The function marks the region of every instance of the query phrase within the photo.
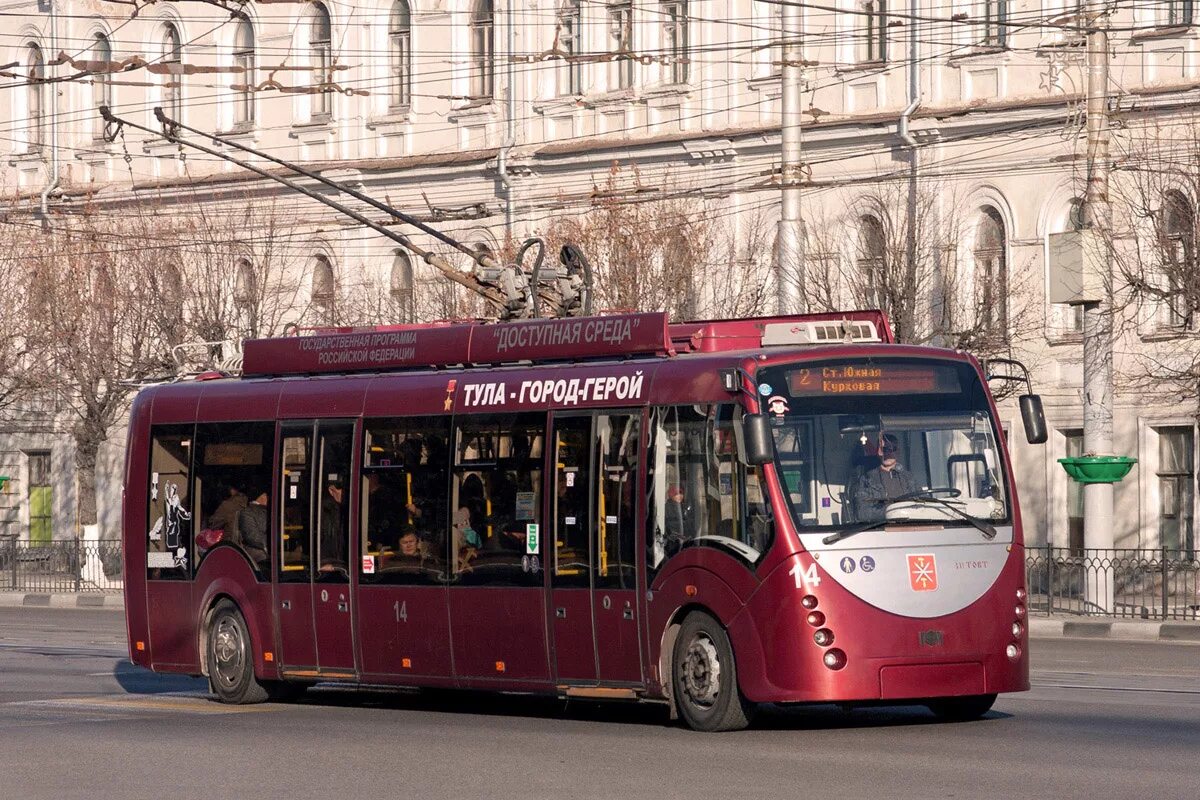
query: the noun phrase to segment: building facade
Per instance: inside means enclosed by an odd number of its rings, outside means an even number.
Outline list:
[[[381,0],[365,3],[153,3],[138,8],[92,0],[9,3],[0,35],[0,177],[7,223],[37,220],[51,226],[84,212],[114,218],[148,207],[167,220],[253,205],[258,217],[230,237],[277,241],[299,299],[277,317],[313,324],[379,318],[414,320],[472,313],[473,306],[447,294],[446,279],[390,241],[277,184],[162,136],[104,123],[97,108],[156,130],[155,107],[177,122],[312,168],[432,222],[475,247],[502,254],[508,244],[606,213],[626,213],[664,238],[685,223],[706,236],[703,253],[690,250],[686,275],[646,272],[638,281],[673,284],[631,300],[695,316],[774,311],[780,281],[796,281],[810,309],[904,302],[905,338],[1014,355],[1028,362],[1047,405],[1052,440],[1044,447],[1024,444],[1014,403],[1005,402],[1030,544],[1082,545],[1082,499],[1055,459],[1082,453],[1082,317],[1077,308],[1048,302],[1051,235],[1080,227],[1086,165],[1086,29],[1097,22],[1083,0],[830,0],[800,3],[800,30],[795,42],[802,69],[804,264],[773,268],[780,199],[781,103],[785,40],[782,3],[749,0],[538,0],[499,7],[487,0]],[[1116,490],[1118,546],[1193,550],[1197,453],[1195,386],[1165,376],[1154,365],[1197,349],[1193,308],[1143,248],[1190,257],[1197,213],[1195,102],[1200,98],[1200,40],[1191,0],[1111,3],[1108,104],[1113,120],[1114,227],[1150,287],[1118,310],[1114,450],[1140,461]],[[75,480],[70,440],[60,423],[11,418],[0,440],[0,471],[15,477],[3,497],[10,531],[62,538],[75,536]],[[104,451],[99,481],[101,526],[108,538],[117,536],[121,430]],[[232,248],[209,263],[243,287],[255,280],[255,251]],[[906,296],[887,293],[895,260],[915,288]],[[659,248],[648,257],[662,267],[673,251]]]

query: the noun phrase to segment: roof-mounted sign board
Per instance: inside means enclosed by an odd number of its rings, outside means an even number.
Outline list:
[[[524,361],[544,361],[665,354],[671,353],[666,313],[655,312],[593,317],[486,324],[475,323],[403,327],[246,341],[244,347],[243,376],[383,371],[397,369],[466,364],[497,364]]]

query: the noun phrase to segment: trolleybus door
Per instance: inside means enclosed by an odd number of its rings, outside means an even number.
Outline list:
[[[277,590],[281,664],[287,669],[316,667],[323,673],[354,673],[355,666],[353,649],[349,565],[350,478],[354,424],[346,421],[286,422],[282,430],[278,548],[280,569]]]
[[[556,416],[554,422],[554,463],[552,509],[553,552],[550,574],[556,677],[562,683],[641,682],[634,555],[638,430],[639,414],[601,414],[594,416]]]

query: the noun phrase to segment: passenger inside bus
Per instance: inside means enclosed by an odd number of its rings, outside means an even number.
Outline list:
[[[340,480],[330,480],[326,482],[321,504],[320,535],[320,568],[321,572],[345,571],[346,564],[343,516],[344,512],[344,488]]]
[[[253,498],[238,515],[238,528],[242,546],[258,568],[265,568],[267,557],[267,547],[269,520],[268,507],[268,493],[264,490],[252,488],[249,493]]]
[[[235,485],[230,484],[225,487],[225,497],[204,523],[203,528],[213,530],[220,530],[224,532],[223,541],[240,542],[238,516],[247,506],[248,500],[245,494]]]

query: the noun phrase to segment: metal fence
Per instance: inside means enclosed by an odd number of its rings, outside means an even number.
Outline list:
[[[93,542],[72,540],[38,543],[21,540],[12,535],[2,535],[0,539],[0,591],[17,591],[38,593],[55,592],[121,592],[122,564],[121,544],[118,540]]]
[[[1030,614],[1058,614],[1095,615],[1151,619],[1200,619],[1200,562],[1195,551],[1130,549],[1086,549],[1081,551],[1057,547],[1046,546],[1026,549],[1026,570]]]

